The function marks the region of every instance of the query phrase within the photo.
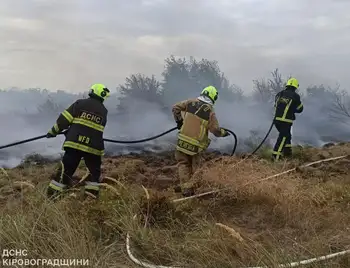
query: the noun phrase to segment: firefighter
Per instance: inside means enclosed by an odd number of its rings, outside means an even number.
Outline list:
[[[291,128],[295,119],[295,113],[302,113],[303,109],[303,104],[301,101],[300,96],[296,91],[299,87],[299,81],[295,78],[291,78],[287,81],[285,89],[281,91],[276,95],[275,100],[275,111],[274,124],[279,133],[279,135],[274,147],[272,154],[272,160],[279,160],[282,156],[287,158],[292,156],[291,133]]]
[[[67,109],[62,112],[54,125],[47,134],[47,138],[56,137],[57,134],[67,129],[65,141],[63,145],[64,155],[56,174],[53,175],[47,191],[48,198],[52,198],[58,196],[63,192],[72,186],[72,177],[80,163],[81,159],[83,159],[89,171],[85,181],[85,194],[98,198],[99,194],[99,184],[101,172],[101,163],[104,152],[103,132],[107,122],[107,117],[108,111],[103,103],[110,95],[110,91],[102,84],[94,84],[91,88],[89,94],[89,98],[85,99],[80,99],[75,102]]]
[[[179,102],[173,106],[172,111],[175,120],[179,131],[177,145],[175,153],[175,157],[178,163],[178,173],[180,181],[180,185],[175,188],[176,192],[182,191],[182,195],[186,197],[194,195],[194,185],[191,181],[191,177],[199,165],[200,159],[200,153],[207,149],[210,143],[210,139],[208,137],[208,130],[217,137],[225,137],[230,134],[224,129],[220,128],[213,107],[218,98],[218,94],[217,89],[213,86],[208,86],[202,90],[200,96],[196,99],[190,99]]]

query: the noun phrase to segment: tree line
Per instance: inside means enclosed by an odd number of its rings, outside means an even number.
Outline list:
[[[243,89],[231,82],[221,70],[217,61],[208,59],[196,60],[192,57],[188,59],[171,56],[165,59],[165,65],[162,74],[162,81],[158,81],[154,75],[150,76],[146,76],[142,74],[133,74],[126,78],[124,84],[118,86],[117,89],[123,95],[120,97],[121,105],[119,107],[125,109],[131,100],[146,100],[167,109],[177,101],[192,97],[196,97],[203,88],[208,85],[213,85],[218,89],[220,99],[226,102],[253,102],[257,105],[267,105],[272,106],[276,94],[280,91],[284,89],[286,83],[290,76],[283,77],[278,68],[271,72],[271,77],[267,78],[262,78],[253,80],[253,93],[250,95],[245,95]],[[331,118],[346,122],[350,119],[350,98],[349,94],[346,90],[342,90],[338,84],[334,88],[321,84],[315,84],[298,90],[303,100],[306,104],[317,106],[329,115]]]
[[[128,112],[128,107],[136,101],[143,101],[151,103],[161,109],[167,110],[176,102],[188,98],[196,97],[203,88],[208,85],[213,85],[219,90],[219,99],[228,102],[249,102],[258,105],[272,105],[275,95],[284,88],[285,84],[289,77],[284,77],[277,68],[271,72],[270,78],[262,78],[253,80],[253,93],[249,95],[244,94],[243,89],[231,82],[221,69],[217,61],[206,59],[197,60],[193,57],[185,58],[170,56],[164,60],[164,69],[159,80],[153,75],[149,76],[139,73],[133,74],[125,78],[124,83],[117,86],[115,91],[119,93],[118,102],[115,108],[117,113],[124,113]],[[320,107],[324,111],[332,118],[346,123],[350,118],[350,98],[348,92],[340,88],[340,84],[332,88],[328,86],[315,84],[299,90],[302,100],[306,103]],[[46,100],[38,105],[37,109],[38,113],[54,114],[58,113],[78,97],[86,97],[86,95],[79,94],[79,96],[63,91],[59,91],[55,93],[50,93],[45,89],[28,89],[27,92],[44,95],[46,96]],[[1,89],[0,94],[5,94],[10,93]]]

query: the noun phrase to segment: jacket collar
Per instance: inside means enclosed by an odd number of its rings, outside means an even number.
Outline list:
[[[211,105],[214,105],[213,101],[208,97],[206,96],[199,96],[197,99]]]
[[[91,94],[88,96],[92,99],[99,101],[101,103],[105,102],[104,101],[103,99],[93,94]]]

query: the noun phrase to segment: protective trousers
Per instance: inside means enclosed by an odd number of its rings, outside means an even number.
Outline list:
[[[292,125],[291,123],[276,121],[275,122],[274,124],[279,133],[279,135],[274,147],[273,154],[272,152],[272,157],[276,160],[280,159],[281,156],[288,157],[292,156],[291,133],[291,129]]]
[[[181,188],[185,189],[189,189],[194,187],[194,183],[191,179],[192,175],[196,171],[200,164],[200,155],[198,154],[191,156],[177,150],[175,152],[175,159],[177,160],[178,164],[178,173],[180,181],[180,184]]]
[[[66,190],[72,186],[73,182],[72,177],[79,165],[82,158],[83,158],[87,167],[89,171],[89,175],[85,179],[85,186],[84,186],[86,194],[91,194],[97,198],[99,195],[99,181],[101,173],[101,165],[102,161],[101,156],[90,154],[76,149],[66,148],[65,153],[62,159],[61,164],[56,173],[53,177],[49,185],[47,192],[48,197],[50,198],[55,195],[59,195]]]

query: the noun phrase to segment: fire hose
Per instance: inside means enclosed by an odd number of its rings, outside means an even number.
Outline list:
[[[107,139],[103,139],[104,141],[112,143],[127,144],[141,143],[149,141],[154,140],[165,135],[174,131],[178,129],[175,127],[164,132],[154,136],[148,138],[137,140],[128,141],[124,140],[125,141],[119,140]],[[44,135],[43,135],[24,140],[11,143],[6,145],[0,146],[0,149],[4,149],[10,147],[26,143],[41,139],[46,138],[46,134]],[[236,150],[237,146],[237,138],[236,134],[232,131],[228,129],[224,128],[225,130],[231,134],[234,138],[234,146],[230,155],[233,156]],[[66,133],[67,132],[62,132],[57,135],[65,135]]]
[[[274,122],[273,120],[268,131],[265,136],[261,142],[251,154],[246,157],[246,159],[253,155],[259,150],[266,140],[269,135],[271,131],[273,126],[274,126]]]

